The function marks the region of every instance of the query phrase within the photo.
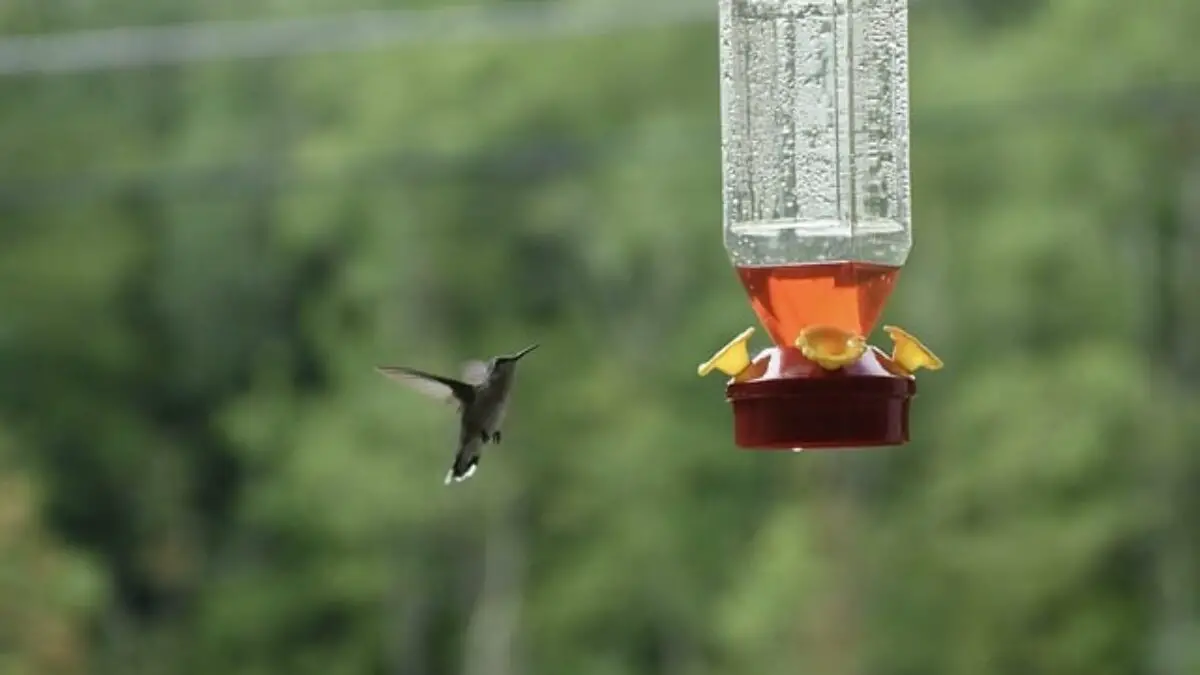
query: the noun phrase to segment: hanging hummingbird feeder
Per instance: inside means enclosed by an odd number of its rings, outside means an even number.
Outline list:
[[[883,327],[893,344],[890,353],[868,344],[911,248],[906,0],[720,0],[720,43],[724,244],[757,316],[774,344],[751,359],[748,342],[755,329],[747,329],[698,368],[701,377],[716,369],[731,378],[725,391],[734,411],[735,443],[744,448],[779,449],[846,448],[903,444],[909,440],[908,414],[918,368],[938,370],[943,363],[918,340],[894,325]]]

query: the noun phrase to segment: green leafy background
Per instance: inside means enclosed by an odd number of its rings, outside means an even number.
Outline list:
[[[711,17],[552,35],[429,38],[350,52],[0,75],[0,673],[624,675],[728,673],[850,675],[1196,675],[1200,665],[1200,93],[1200,4],[1173,0],[930,0],[910,3],[915,246],[885,319],[912,329],[947,361],[944,371],[923,375],[908,447],[862,453],[753,453],[736,450],[720,381],[695,377],[695,364],[754,320],[721,246],[717,39]],[[381,361],[452,371],[466,358],[513,350],[535,340],[544,346],[523,365],[505,441],[469,483],[442,486],[453,443],[453,412],[408,394],[372,372]],[[0,5],[0,47],[26,35],[210,20],[295,17],[361,9],[437,9],[445,3],[357,0],[163,2],[11,0]],[[539,2],[532,11],[598,9],[603,0]],[[529,6],[496,0],[486,8],[509,13]],[[659,5],[618,5],[630,18]]]

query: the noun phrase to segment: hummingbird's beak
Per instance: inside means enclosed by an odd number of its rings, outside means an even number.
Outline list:
[[[510,358],[514,361],[518,360],[532,351],[538,348],[539,344],[532,344],[514,355]]]

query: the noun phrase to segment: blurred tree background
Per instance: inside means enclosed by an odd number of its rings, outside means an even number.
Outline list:
[[[695,378],[695,364],[754,319],[721,245],[716,0],[614,4],[598,0],[447,4],[397,0],[8,2],[0,8],[0,674],[104,673],[588,675],[812,672],[822,675],[1194,675],[1200,672],[1200,93],[1200,4],[1170,0],[912,0],[911,29],[915,248],[885,318],[912,328],[947,360],[945,371],[924,377],[911,446],[852,455],[738,452],[720,382]],[[523,365],[505,443],[467,484],[443,487],[454,435],[452,415],[374,374],[375,363],[400,362],[451,372],[466,358],[510,351],[537,340],[544,346]],[[207,27],[205,34],[153,32],[205,20],[253,20]],[[347,24],[342,12],[388,9]],[[326,15],[329,23],[272,23]]]

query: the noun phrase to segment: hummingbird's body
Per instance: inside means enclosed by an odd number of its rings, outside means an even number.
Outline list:
[[[472,361],[465,365],[461,381],[402,366],[381,366],[377,369],[387,377],[404,383],[420,392],[448,403],[457,403],[460,416],[460,429],[458,447],[453,464],[445,479],[445,483],[463,481],[476,471],[483,444],[499,443],[501,439],[500,427],[504,421],[517,363],[521,358],[537,347],[536,343],[513,355],[492,357],[487,363]]]

